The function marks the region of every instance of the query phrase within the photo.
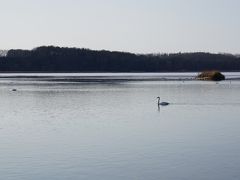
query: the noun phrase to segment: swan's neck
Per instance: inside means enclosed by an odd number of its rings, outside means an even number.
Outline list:
[[[160,105],[160,98],[158,98],[158,105]]]

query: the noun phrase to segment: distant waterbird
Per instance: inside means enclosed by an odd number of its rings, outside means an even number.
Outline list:
[[[158,106],[166,106],[170,104],[171,103],[165,102],[160,102],[160,97],[157,97],[158,101]]]
[[[12,91],[17,91],[17,89],[12,89]]]

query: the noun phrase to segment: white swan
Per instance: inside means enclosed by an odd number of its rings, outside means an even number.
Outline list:
[[[165,102],[160,102],[160,97],[157,97],[158,101],[158,106],[166,106],[170,104],[171,103]]]

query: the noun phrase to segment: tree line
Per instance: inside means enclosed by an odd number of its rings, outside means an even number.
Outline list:
[[[240,57],[228,54],[215,54],[198,52],[194,53],[157,54],[138,54],[123,52],[101,50],[99,51],[87,49],[71,48],[48,46],[43,46],[30,50],[9,50],[5,57],[0,57],[0,71],[5,72],[186,72],[195,71],[214,70],[216,69],[222,71],[240,71]]]

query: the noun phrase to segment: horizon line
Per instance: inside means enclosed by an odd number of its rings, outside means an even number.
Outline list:
[[[129,53],[139,55],[155,55],[172,54],[182,54],[199,53],[203,53],[216,54],[229,55],[240,56],[240,53],[236,53],[222,52],[218,51],[220,52],[203,51],[185,51],[167,52],[155,52],[143,53],[139,53],[128,51],[118,50],[100,49],[93,49],[84,47],[68,46],[50,45],[41,45],[31,48],[18,48],[4,49],[0,49],[0,51],[5,52],[7,52],[11,50],[26,50],[31,51],[40,47],[50,47],[63,48],[67,48],[71,49],[72,48],[79,49],[83,49],[95,51],[105,51],[114,52]]]

